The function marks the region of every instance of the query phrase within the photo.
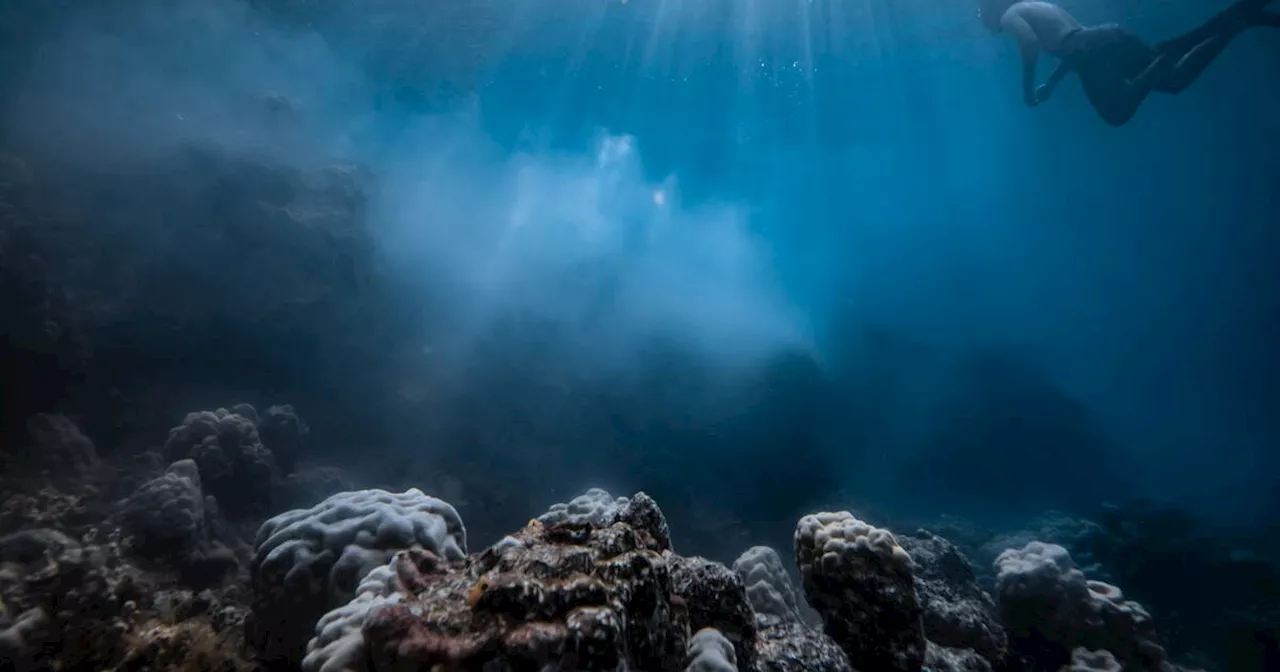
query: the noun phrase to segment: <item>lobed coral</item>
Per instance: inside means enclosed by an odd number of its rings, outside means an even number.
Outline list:
[[[567,524],[599,527],[609,525],[617,516],[619,511],[629,503],[628,498],[622,497],[615,498],[605,490],[598,488],[593,488],[565,503],[558,503],[551,506],[548,511],[538,517],[539,521],[547,525]]]
[[[204,486],[218,501],[223,511],[233,518],[264,512],[271,503],[273,486],[277,474],[271,452],[261,443],[256,424],[256,413],[248,405],[239,405],[232,410],[222,409],[189,413],[180,425],[171,429],[162,453],[169,463],[189,458],[196,463]]]
[[[844,650],[854,668],[914,672],[921,669],[926,651],[921,608],[915,588],[911,559],[891,532],[867,524],[847,512],[809,514],[799,520],[794,537],[796,560],[809,602],[823,617],[826,631]]]
[[[1073,650],[1080,647],[1111,652],[1127,670],[1160,670],[1165,664],[1165,651],[1156,641],[1153,624],[1149,615],[1138,603],[1125,600],[1120,588],[1098,581],[1091,581],[1076,567],[1066,549],[1054,544],[1032,542],[1020,549],[1008,549],[996,558],[997,590],[1002,619],[1011,634],[1014,649],[1042,669],[1056,669],[1069,663]]]
[[[275,463],[281,474],[287,476],[293,473],[304,448],[304,442],[309,432],[307,424],[300,420],[291,404],[270,406],[257,421],[257,430],[265,447],[272,453]]]
[[[413,489],[401,493],[372,490],[339,493],[308,509],[290,511],[269,519],[259,529],[249,570],[254,594],[253,618],[248,637],[267,660],[300,658],[315,623],[326,612],[353,599],[363,578],[378,566],[385,565],[397,551],[420,547],[448,560],[461,560],[466,554],[466,532],[461,519],[452,505]]]
[[[690,639],[688,647],[689,664],[685,668],[687,672],[735,672],[739,669],[733,645],[717,629],[708,627],[697,631]]]
[[[741,554],[734,562],[733,568],[744,584],[752,607],[762,627],[778,623],[803,623],[799,607],[800,599],[776,551],[766,546],[754,546]]]
[[[198,467],[192,459],[176,461],[159,477],[145,483],[119,505],[123,529],[132,539],[135,546],[147,553],[184,552],[199,543],[204,533],[205,522],[204,499]]]

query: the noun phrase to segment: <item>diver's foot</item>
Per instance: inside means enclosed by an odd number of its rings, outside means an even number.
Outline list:
[[[1255,25],[1254,22],[1260,14],[1266,13],[1265,8],[1274,0],[1238,0],[1236,3],[1215,17],[1212,22],[1218,25],[1220,29],[1242,29],[1251,25]]]
[[[1265,10],[1261,10],[1250,18],[1250,26],[1257,27],[1267,27],[1280,28],[1280,12]]]

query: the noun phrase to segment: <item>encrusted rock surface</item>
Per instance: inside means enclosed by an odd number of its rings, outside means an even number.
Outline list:
[[[1008,653],[1007,636],[999,620],[994,600],[978,585],[975,573],[967,558],[953,544],[939,536],[922,530],[913,535],[898,538],[911,557],[916,590],[923,607],[923,622],[926,638],[943,648],[971,649],[994,666],[1000,666]]]
[[[722,638],[731,643],[735,650],[734,660],[747,669],[753,665],[755,654],[754,649],[757,630],[754,613],[740,578],[727,566],[699,557],[681,557],[669,551],[663,556],[670,570],[673,594],[683,605],[688,615],[690,629],[696,631],[706,628],[714,628]]]
[[[782,623],[758,630],[755,648],[755,663],[751,669],[760,672],[853,672],[848,657],[840,646],[830,637],[801,623]]]
[[[371,615],[363,630],[374,669],[392,669],[393,665],[466,669],[518,669],[531,665],[556,664],[572,669],[679,669],[686,654],[688,612],[674,600],[670,571],[661,552],[667,550],[660,513],[651,499],[641,494],[631,499],[614,524],[604,528],[570,522],[549,526],[535,520],[503,542],[468,560],[465,566],[454,567],[425,551],[407,551],[395,559],[398,591],[405,595],[404,603],[387,606]]]
[[[994,669],[988,660],[971,649],[945,647],[929,642],[927,647],[924,664],[924,669],[930,672],[990,672]]]

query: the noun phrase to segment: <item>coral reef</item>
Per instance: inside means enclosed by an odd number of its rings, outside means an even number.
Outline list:
[[[38,413],[27,420],[27,430],[32,442],[23,455],[19,456],[23,466],[40,468],[53,472],[62,478],[83,477],[94,470],[97,460],[97,452],[93,443],[70,418],[60,414]]]
[[[0,589],[5,610],[21,613],[0,634],[0,653],[18,669],[110,669],[133,670],[178,669],[248,669],[235,653],[241,636],[234,588],[199,594],[173,590],[161,575],[149,575],[129,563],[116,532],[105,534],[89,533],[79,542],[55,530],[31,529],[0,538]]]
[[[1104,650],[1096,651],[1091,651],[1083,647],[1077,647],[1072,652],[1069,664],[1064,668],[1064,672],[1122,672],[1123,667],[1110,652]]]
[[[261,442],[256,428],[256,412],[246,405],[239,405],[235,411],[222,408],[216,410],[188,413],[182,424],[171,429],[163,450],[164,459],[171,462],[191,458],[198,466],[203,485],[218,501],[223,511],[233,518],[263,512],[270,506],[274,482],[277,476],[272,455]]]
[[[733,568],[744,584],[752,607],[761,626],[767,626],[780,623],[802,623],[803,619],[799,609],[800,598],[776,551],[770,547],[754,546],[744,552],[734,561]]]
[[[447,560],[461,560],[466,554],[466,532],[460,517],[451,505],[413,489],[397,494],[375,489],[337,494],[309,509],[289,511],[267,520],[259,529],[250,568],[254,598],[249,637],[265,660],[299,659],[316,622],[326,612],[353,599],[363,578],[402,549],[423,548]]]
[[[796,560],[809,603],[822,614],[827,633],[843,648],[854,668],[914,672],[921,669],[926,650],[921,607],[916,592],[910,557],[890,531],[868,525],[847,512],[825,513],[806,515],[798,523],[794,537]]]
[[[309,431],[309,427],[299,419],[292,405],[270,406],[257,422],[257,429],[263,444],[272,454],[276,465],[282,475],[287,476],[293,473],[296,468],[300,456],[303,452],[305,439]]]
[[[363,630],[369,615],[388,605],[398,604],[403,601],[403,595],[395,592],[394,584],[395,574],[393,565],[384,565],[374,569],[364,578],[351,602],[327,613],[316,623],[315,636],[308,643],[302,666],[305,672],[335,672],[346,671],[355,672],[366,670],[367,652]]]
[[[124,531],[129,535],[134,546],[144,553],[184,553],[199,542],[204,533],[205,522],[204,499],[198,467],[192,459],[185,459],[173,463],[162,476],[145,483],[121,503],[121,518]]]
[[[688,650],[689,663],[686,668],[686,672],[736,672],[739,668],[735,653],[735,647],[717,629],[708,627],[698,631],[689,639]]]
[[[801,613],[802,600],[785,569],[781,558],[771,547],[757,546],[748,549],[735,560],[733,568],[743,583],[755,618],[757,632],[756,636],[753,669],[774,672],[817,670],[836,672],[851,670],[847,655],[833,640],[805,623]]]
[[[193,460],[187,459],[173,463],[164,474],[143,484],[132,494],[120,503],[121,528],[130,549],[142,557],[168,564],[178,570],[189,585],[205,586],[214,584],[227,574],[236,570],[239,563],[233,552],[217,539],[215,532],[221,529],[215,498],[203,496],[198,468]]]
[[[923,530],[902,538],[843,512],[804,515],[795,526],[794,549],[803,595],[792,582],[784,558],[767,546],[748,547],[730,567],[707,558],[677,554],[664,513],[646,493],[617,498],[597,488],[549,510],[479,553],[468,554],[466,528],[453,505],[419,491],[343,490],[310,506],[275,515],[258,526],[251,557],[242,539],[248,521],[222,520],[219,500],[207,494],[200,460],[189,456],[167,466],[134,459],[108,471],[110,458],[96,458],[94,483],[116,473],[131,491],[114,500],[86,484],[68,494],[44,485],[9,495],[0,514],[0,669],[241,670],[300,667],[306,672],[374,672],[397,669],[736,670],[759,672],[887,670],[950,672],[1068,672],[1106,670],[1177,672],[1157,642],[1151,616],[1112,584],[1089,580],[1063,547],[1036,542],[1002,552],[993,563],[998,602],[983,591],[966,556],[948,540]],[[198,415],[174,433],[189,455],[257,445],[275,460],[255,432],[270,416],[292,428],[284,410],[260,415],[249,405]],[[308,500],[348,484],[337,470],[309,465],[271,483],[289,498]],[[805,622],[810,604],[821,618],[818,626]]]
[[[376,670],[394,664],[427,667],[441,665],[467,669],[515,667],[543,662],[578,669],[679,669],[685,656],[687,613],[673,596],[671,573],[663,558],[665,522],[652,500],[640,493],[617,513],[617,522],[607,527],[568,523],[549,526],[536,521],[458,567],[426,551],[408,551],[395,558],[397,589],[405,602],[385,607],[370,615],[364,629],[369,655]]]
[[[1054,670],[1069,663],[1073,650],[1080,647],[1111,652],[1127,670],[1160,670],[1166,661],[1165,651],[1155,640],[1154,628],[1150,616],[1138,603],[1125,600],[1119,588],[1099,581],[1090,581],[1074,564],[1066,549],[1058,545],[1032,542],[1021,549],[1009,549],[996,558],[997,590],[1002,620],[1009,632],[1014,650],[1030,662],[1034,669]]]
[[[308,672],[327,672],[390,669],[392,665],[454,669],[598,669],[800,670],[851,671],[846,654],[832,640],[798,622],[776,622],[754,613],[739,575],[726,566],[698,557],[682,557],[670,548],[666,522],[655,502],[643,493],[616,499],[598,490],[577,500],[591,515],[556,517],[562,522],[547,524],[538,519],[463,562],[445,560],[426,550],[403,550],[389,564],[369,572],[355,599],[320,619],[303,665]],[[606,507],[587,507],[587,500],[610,504]],[[757,550],[744,562],[763,557]]]
[[[17,669],[34,669],[35,648],[28,641],[32,635],[47,625],[48,618],[43,609],[33,608],[12,617],[6,612],[0,611],[0,664]]]
[[[760,672],[853,672],[847,654],[836,642],[826,635],[805,625],[796,623],[781,623],[758,630],[755,646],[755,665],[750,669]]]
[[[971,649],[959,649],[940,646],[930,640],[927,647],[924,662],[924,669],[934,672],[991,672],[993,666],[987,659],[981,656]]]
[[[593,488],[574,498],[570,502],[553,504],[549,510],[538,517],[539,521],[547,525],[568,524],[582,526],[605,526],[616,517],[618,512],[629,503],[628,498],[622,497],[615,498],[603,489]]]

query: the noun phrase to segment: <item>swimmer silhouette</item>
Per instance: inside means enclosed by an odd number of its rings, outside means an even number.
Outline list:
[[[1149,46],[1130,30],[1114,24],[1086,27],[1061,7],[1043,0],[979,0],[979,16],[985,26],[994,33],[1007,32],[1018,41],[1023,65],[1022,87],[1026,104],[1033,107],[1048,100],[1058,83],[1070,72],[1076,72],[1088,99],[1104,121],[1113,126],[1125,125],[1152,91],[1176,95],[1189,86],[1238,34],[1247,28],[1264,26],[1280,27],[1280,14],[1263,9],[1273,0],[1241,0],[1197,28],[1179,37]],[[1036,87],[1036,66],[1041,53],[1060,59],[1057,68],[1043,85]]]

